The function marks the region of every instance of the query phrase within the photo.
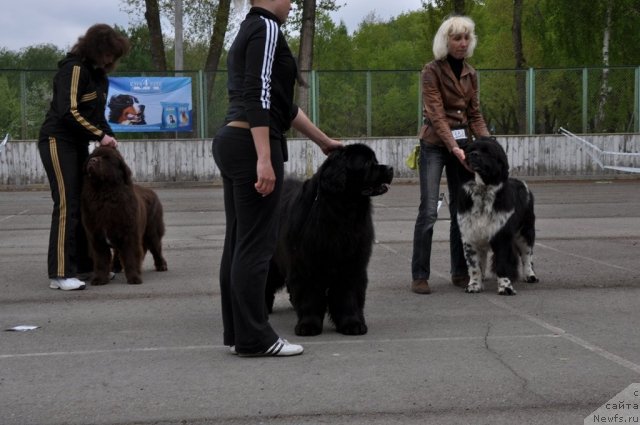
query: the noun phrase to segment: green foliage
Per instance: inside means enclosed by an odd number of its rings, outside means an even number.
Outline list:
[[[292,0],[292,5],[295,5],[287,20],[286,27],[286,34],[291,34],[296,32],[301,28],[303,5],[304,0]],[[337,4],[336,0],[316,0],[316,21],[319,14],[323,14],[326,16],[328,12],[339,10],[341,5]]]
[[[535,131],[542,133],[555,131],[559,125],[581,130],[583,104],[587,106],[586,127],[592,131],[632,131],[634,123],[634,71],[640,62],[640,3],[636,0],[523,1],[522,36],[525,67],[536,69],[534,79]],[[350,33],[343,23],[333,21],[328,13],[350,0],[317,0],[313,64],[318,123],[327,133],[340,137],[375,135],[414,135],[419,125],[420,69],[433,58],[431,48],[434,34],[444,18],[454,11],[454,0],[422,0],[422,8],[385,21],[372,14],[363,17],[356,30]],[[518,110],[525,95],[516,85],[516,76],[523,78],[528,70],[514,70],[515,59],[512,30],[513,0],[465,0],[465,13],[474,19],[479,42],[474,55],[468,60],[479,72],[482,111],[489,125],[499,134],[512,134],[520,130]],[[1,72],[0,93],[5,105],[20,106],[25,98],[29,110],[25,111],[27,134],[34,135],[45,111],[53,72],[31,72],[26,79],[17,72]],[[183,0],[185,18],[184,69],[198,70],[203,68],[218,0]],[[152,69],[149,47],[149,33],[144,20],[144,0],[120,0],[127,10],[138,17],[138,22],[126,29],[118,28],[130,38],[133,48],[129,56],[122,59],[118,74],[140,75]],[[16,53],[0,48],[0,68],[8,69],[53,70],[65,52],[52,45],[37,45]],[[207,126],[209,136],[223,121],[226,108],[225,73],[220,71],[211,102],[207,106]],[[296,7],[284,29],[294,52],[298,51],[300,22],[303,0],[294,0]],[[606,74],[599,68],[603,63],[603,41],[606,23],[606,13],[608,5],[612,6],[609,53],[610,72]],[[160,0],[161,14],[173,25],[173,0]],[[587,71],[587,98],[582,100],[583,67],[594,67]],[[14,122],[15,116],[8,113],[0,124],[0,130]],[[607,98],[603,102],[599,93],[606,76]],[[167,58],[173,58],[173,47],[171,41],[167,45]],[[311,81],[312,73],[302,69],[305,80]],[[604,118],[596,119],[598,108],[604,109]],[[230,34],[237,23],[230,22]],[[226,63],[224,51],[220,67]],[[308,113],[311,105],[302,105]]]
[[[372,93],[376,93],[372,98],[372,134],[383,136],[410,135],[418,133],[418,113],[417,108],[419,96],[419,89],[420,73],[416,71],[408,71],[406,72],[384,72],[374,73],[372,77]]]
[[[362,137],[367,135],[366,106],[366,78],[362,73],[344,72],[326,72],[318,74],[318,85],[321,95],[319,99],[319,117],[318,124],[329,134],[334,135]]]
[[[3,136],[8,133],[15,139],[20,133],[20,107],[16,91],[13,87],[15,87],[6,76],[0,74],[0,99],[4,99],[0,104],[0,137],[5,137]]]
[[[124,31],[125,35],[129,38],[131,45],[131,49],[128,55],[121,59],[118,68],[118,72],[129,71],[136,71],[149,70],[153,69],[152,59],[150,50],[151,40],[149,31],[147,25],[141,25],[137,26],[131,27]]]
[[[351,39],[344,24],[337,25],[325,14],[319,14],[316,23],[316,32],[314,40],[314,69],[323,69],[344,70],[353,68],[353,50],[351,44]]]
[[[39,45],[28,47],[22,50],[18,62],[19,68],[24,69],[54,69],[57,67],[57,63],[64,57],[65,53],[64,51],[51,44],[42,44]]]
[[[52,96],[51,89],[51,79],[54,73],[48,72],[30,74],[31,78],[28,79],[26,94],[26,106],[25,113],[26,125],[24,138],[29,139],[37,139],[39,135],[39,130],[41,125],[45,118],[45,114],[49,108],[49,104]]]
[[[51,82],[58,63],[65,55],[64,51],[51,44],[41,44],[26,48],[17,53],[5,54],[0,53],[0,65],[9,68],[32,71],[27,73],[18,71],[4,72],[0,73],[0,97],[3,101],[0,105],[0,132],[8,132],[15,138],[37,138],[39,129],[46,113],[51,96]]]
[[[425,62],[429,60],[431,43],[429,35],[426,33],[424,23],[427,19],[427,12],[414,12],[401,15],[385,24],[371,23],[363,23],[354,34],[352,40],[354,53],[354,61],[360,69],[381,69],[385,70],[396,69],[421,69]]]
[[[182,4],[183,8],[183,36],[185,41],[199,42],[208,41],[215,18],[218,2],[214,0],[183,0]],[[142,26],[146,25],[144,14],[146,9],[144,0],[120,0],[123,9],[127,14],[133,18],[134,26]],[[165,18],[164,22],[169,23],[173,34],[175,19],[174,0],[158,0],[158,5],[160,10],[161,18]]]
[[[7,69],[16,68],[19,60],[19,53],[8,50],[4,48],[0,48],[0,69]]]

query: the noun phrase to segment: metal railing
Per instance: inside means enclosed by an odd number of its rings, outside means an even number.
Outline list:
[[[591,67],[586,68],[528,69],[524,70],[502,69],[479,69],[479,93],[482,112],[492,133],[506,135],[527,134],[531,135],[556,133],[561,126],[577,133],[640,133],[640,67]],[[313,121],[329,134],[339,138],[411,136],[416,135],[421,124],[420,70],[382,71],[373,70],[353,71],[313,71],[303,72],[303,76],[309,84],[309,103],[303,107]],[[52,70],[0,70],[0,92],[3,98],[0,107],[0,134],[10,133],[13,139],[36,139],[51,95]],[[193,82],[193,113],[196,123],[193,133],[124,133],[119,138],[165,139],[170,138],[210,138],[223,122],[227,106],[226,89],[227,71],[219,71],[215,75],[200,71],[185,71],[171,74],[191,77]],[[158,76],[153,72],[129,72],[114,74],[125,76]]]

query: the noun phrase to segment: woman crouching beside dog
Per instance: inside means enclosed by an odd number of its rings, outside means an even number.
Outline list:
[[[58,70],[53,81],[53,98],[40,131],[38,148],[49,182],[54,205],[53,209],[48,252],[48,273],[50,281],[49,287],[53,289],[70,290],[85,289],[85,283],[77,277],[84,275],[89,277],[94,267],[88,253],[88,245],[80,215],[80,200],[83,172],[83,165],[89,154],[88,149],[90,141],[99,141],[102,146],[117,147],[117,141],[105,118],[105,107],[108,88],[107,74],[115,69],[118,60],[129,51],[129,40],[106,24],[95,24],[81,36],[68,54],[58,64]]]
[[[429,294],[430,263],[433,229],[436,221],[440,182],[444,168],[446,175],[449,196],[450,226],[450,255],[452,283],[459,287],[467,287],[469,277],[456,215],[457,193],[460,187],[459,172],[464,163],[465,153],[461,147],[471,141],[469,130],[477,137],[491,136],[479,109],[478,88],[476,71],[466,62],[466,58],[471,57],[477,44],[474,21],[464,16],[454,16],[445,20],[438,29],[433,41],[434,60],[426,64],[422,71],[423,123],[420,134],[419,176],[420,182],[420,203],[414,231],[413,252],[411,267],[412,278],[411,291],[420,294]]]
[[[226,118],[227,124],[218,131],[212,143],[213,156],[222,176],[225,208],[226,232],[219,277],[221,292],[224,344],[231,347],[231,353],[243,356],[289,356],[302,354],[303,347],[280,338],[269,324],[265,301],[266,281],[270,262],[275,250],[277,239],[277,222],[286,156],[286,141],[283,135],[291,126],[315,142],[326,154],[332,150],[342,147],[341,143],[330,138],[315,126],[293,102],[294,88],[298,72],[295,60],[279,27],[287,20],[291,5],[291,0],[250,0],[251,7],[230,49],[227,60],[229,107]],[[236,1],[236,6],[244,2]]]

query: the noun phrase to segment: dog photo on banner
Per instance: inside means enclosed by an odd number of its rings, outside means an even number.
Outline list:
[[[193,130],[192,121],[192,85],[191,78],[185,77],[109,77],[110,83],[106,116],[114,132],[188,132]]]

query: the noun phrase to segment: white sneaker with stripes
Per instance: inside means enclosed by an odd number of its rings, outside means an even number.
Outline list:
[[[299,355],[303,353],[304,349],[301,345],[293,344],[282,338],[278,338],[278,339],[273,345],[263,352],[255,353],[238,353],[238,356],[243,357],[267,357],[271,356],[276,357],[282,357]]]
[[[59,289],[67,291],[70,290],[81,290],[85,288],[86,284],[82,281],[75,278],[57,278],[55,279],[50,279],[50,283],[49,287],[52,289]]]

